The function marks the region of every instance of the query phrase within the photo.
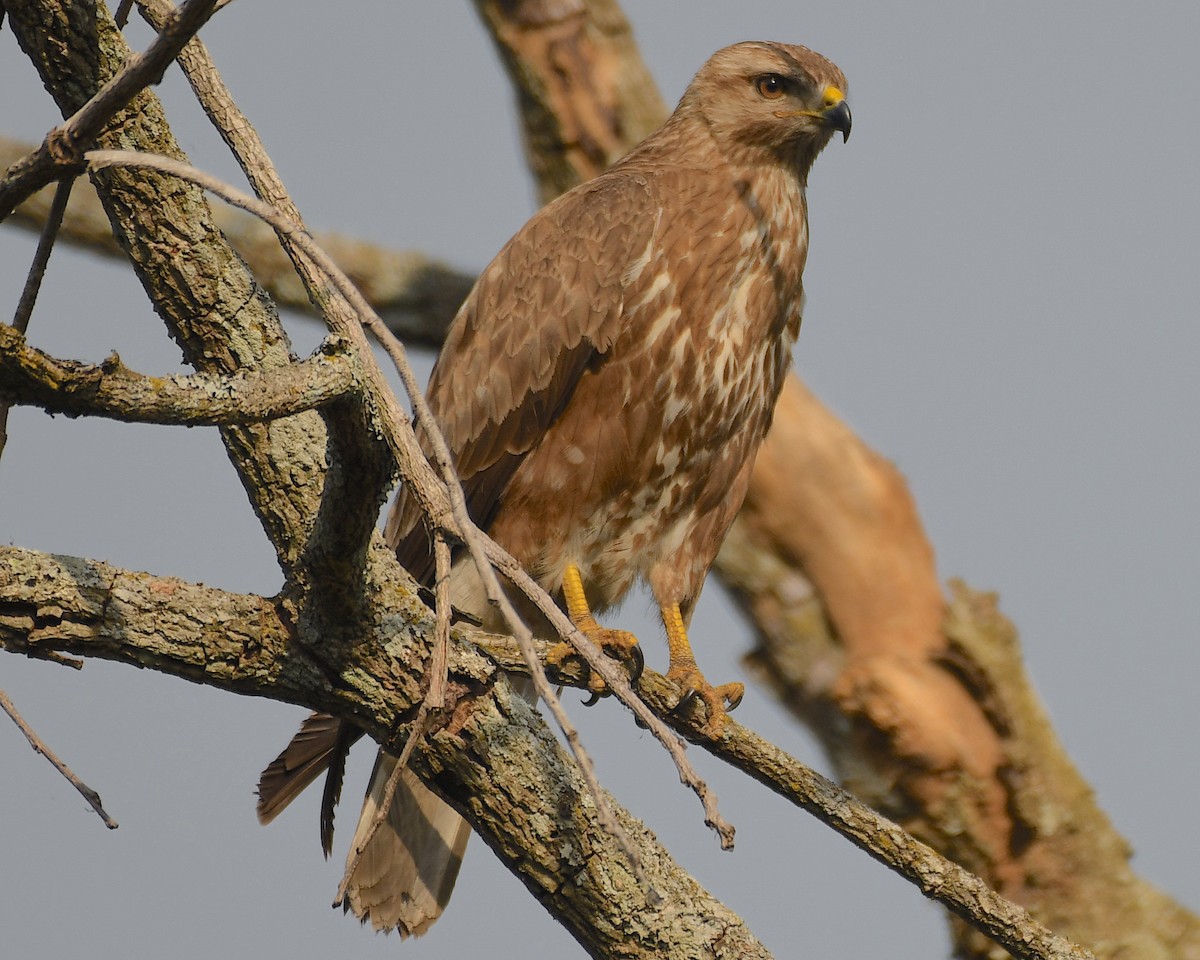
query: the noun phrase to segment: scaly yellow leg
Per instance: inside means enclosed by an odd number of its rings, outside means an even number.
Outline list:
[[[736,708],[745,693],[743,684],[735,682],[713,687],[703,676],[699,670],[688,638],[685,624],[678,604],[659,607],[666,632],[670,654],[670,663],[667,677],[680,687],[683,695],[681,704],[693,695],[704,701],[707,709],[707,719],[704,726],[705,733],[715,738],[722,736],[727,719],[727,711]]]
[[[562,589],[569,620],[594,643],[621,661],[632,660],[634,665],[634,680],[640,674],[642,660],[637,638],[632,634],[625,631],[606,628],[599,625],[591,612],[586,596],[581,573],[576,565],[568,564],[564,571]],[[551,666],[559,666],[569,657],[576,655],[574,647],[564,642],[551,647],[546,656],[546,663]],[[604,682],[596,673],[589,675],[588,688],[597,694],[606,689]]]
[[[572,622],[582,630],[587,626],[594,627],[596,622],[591,612],[587,601],[581,574],[577,566],[573,564],[568,564],[564,572],[562,589],[567,608],[568,615]]]

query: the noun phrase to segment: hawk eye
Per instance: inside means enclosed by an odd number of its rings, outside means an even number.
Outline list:
[[[757,91],[764,99],[775,100],[783,96],[785,92],[785,83],[782,77],[776,74],[767,74],[756,79],[755,85]]]

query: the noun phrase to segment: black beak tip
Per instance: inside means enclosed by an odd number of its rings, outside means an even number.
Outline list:
[[[824,118],[831,128],[843,134],[843,142],[847,142],[851,133],[852,117],[848,104],[843,100],[825,111]]]

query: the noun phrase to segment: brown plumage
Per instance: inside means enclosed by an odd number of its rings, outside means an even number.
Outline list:
[[[804,193],[811,164],[835,131],[850,134],[844,77],[835,65],[805,47],[744,42],[717,52],[700,70],[667,123],[606,173],[560,197],[533,217],[486,268],[452,325],[428,388],[428,400],[454,454],[472,516],[563,603],[578,626],[612,647],[633,639],[597,626],[590,612],[614,605],[639,577],[648,583],[662,612],[671,654],[669,677],[706,704],[708,733],[720,736],[728,705],[741,697],[741,684],[711,687],[695,665],[685,627],[718,548],[743,500],[754,456],[768,427],[800,324],[808,234]],[[405,771],[402,790],[348,885],[347,906],[379,928],[419,934],[442,912],[469,832],[456,813]],[[315,714],[260,780],[259,819],[269,820],[325,767],[332,764],[326,808],[337,799],[342,758],[357,732]],[[430,579],[433,559],[415,499],[400,491],[386,531],[401,560],[422,582]],[[498,629],[470,561],[458,561],[452,581],[452,602]],[[356,837],[358,844],[394,762],[381,753]],[[332,820],[325,812],[321,837],[327,844]],[[524,606],[536,633],[545,623]]]

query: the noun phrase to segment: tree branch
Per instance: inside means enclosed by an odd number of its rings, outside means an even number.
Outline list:
[[[501,607],[507,623],[518,637],[529,638],[529,632],[499,586],[493,567],[501,572],[530,599],[562,637],[570,642],[615,695],[638,716],[665,748],[678,769],[682,782],[696,793],[705,810],[705,822],[717,832],[725,849],[733,846],[733,827],[718,813],[715,797],[687,760],[680,744],[632,691],[622,670],[566,618],[552,599],[506,551],[474,526],[452,466],[450,454],[398,343],[390,342],[386,329],[351,284],[303,230],[270,207],[199,171],[169,158],[126,151],[90,151],[87,156],[90,167],[101,169],[110,166],[138,167],[168,173],[196,183],[260,217],[286,236],[354,311],[355,319],[374,330],[391,352],[442,474],[440,482],[420,449],[406,417],[373,362],[360,328],[334,313],[326,314],[332,326],[354,344],[361,368],[365,404],[377,429],[401,468],[405,482],[416,495],[431,525],[465,541],[488,588],[489,599]],[[572,748],[599,796],[598,783],[591,779],[590,766],[576,738]],[[540,692],[549,703],[550,689],[543,678],[534,677]],[[323,575],[307,578],[325,591],[328,578]],[[556,712],[570,743],[570,725],[560,710]],[[296,580],[295,571],[289,568],[289,580]],[[528,663],[531,673],[539,669],[535,663]],[[349,577],[340,577],[336,582],[349,583]]]
[[[397,251],[340,234],[320,231],[312,233],[317,244],[327,251],[390,328],[407,343],[437,348],[442,341],[446,328],[475,281],[472,275],[456,270],[417,251]],[[273,231],[256,218],[223,206],[211,211],[213,222],[244,260],[251,271],[279,306],[316,316],[317,311]],[[60,240],[105,256],[125,258],[92,186],[81,179],[72,194],[60,232]],[[46,187],[18,206],[5,223],[40,232],[48,216],[53,188]],[[7,166],[35,149],[30,145],[0,136],[0,169]]]
[[[909,831],[981,876],[999,893],[1026,906],[1045,923],[1110,955],[1153,956],[1156,949],[1174,951],[1186,940],[1200,951],[1200,920],[1131,871],[1127,844],[1096,805],[1094,796],[1059,744],[1025,673],[1014,632],[989,601],[957,587],[949,607],[943,601],[929,545],[902,477],[891,464],[869,449],[795,380],[782,396],[771,436],[756,464],[753,492],[721,552],[721,572],[756,624],[758,643],[749,660],[754,671],[793,713],[813,728],[849,789]],[[987,957],[990,945],[966,926],[954,925],[959,953]]]
[[[73,416],[96,416],[128,422],[185,425],[247,424],[292,416],[343,398],[357,390],[354,369],[342,340],[326,340],[312,357],[268,373],[240,372],[228,375],[202,373],[161,377],[141,375],[126,367],[115,353],[98,366],[57,359],[29,346],[15,328],[0,324],[0,401],[37,406],[49,413]]]
[[[436,625],[425,608],[408,605],[377,621],[374,635],[329,655],[330,644],[324,632],[309,637],[302,626],[288,646],[289,621],[280,617],[287,605],[112,568],[107,565],[0,547],[0,568],[13,570],[7,581],[0,571],[0,646],[35,656],[51,651],[119,659],[244,693],[269,696],[352,719],[384,742],[417,711],[419,720],[437,715],[434,741],[447,722],[445,713],[428,710],[419,693],[424,662],[421,650],[404,649],[403,668],[413,675],[404,682],[404,704],[379,703],[393,694],[376,688],[374,677],[387,684],[397,670],[378,649],[399,631],[415,633],[423,644],[434,645]],[[1091,955],[1049,932],[1019,907],[996,895],[979,879],[944,858],[778,748],[732,720],[721,742],[702,737],[702,718],[676,713],[677,691],[665,678],[647,669],[638,688],[646,702],[679,731],[814,815],[1021,958],[1083,958]],[[502,672],[528,672],[516,640],[459,632],[451,652],[446,712],[458,716],[465,686],[498,684]],[[464,676],[465,637],[481,645],[495,662],[493,667]],[[494,770],[488,775],[505,780],[509,792],[527,771]],[[605,832],[598,811],[589,803],[596,833]],[[556,679],[583,686],[585,677],[565,675]],[[660,891],[661,875],[648,875],[647,882]],[[359,715],[364,708],[376,711],[372,722]],[[480,830],[496,831],[497,826],[472,823]],[[628,817],[619,814],[622,827],[628,830]],[[549,644],[537,645],[542,656]]]
[[[104,126],[150,84],[157,82],[183,46],[204,24],[221,4],[219,0],[187,0],[174,14],[145,53],[128,57],[123,68],[117,73],[63,124],[50,132],[41,146],[32,154],[12,166],[0,182],[0,220],[5,219],[20,202],[45,185],[65,174],[81,172],[82,153],[96,140]],[[30,12],[13,0],[7,4],[11,19],[16,20]],[[86,11],[78,11],[78,16],[85,17]]]
[[[248,695],[268,696],[349,719],[398,753],[423,696],[423,670],[436,627],[429,611],[413,594],[392,588],[382,607],[338,631],[283,596],[274,600],[235,594],[174,579],[122,571],[101,563],[0,546],[0,647],[35,657],[64,651],[126,662]],[[646,828],[608,798],[662,902],[650,904],[611,838],[601,826],[577,768],[547,729],[539,714],[510,688],[501,669],[455,634],[450,645],[445,708],[430,712],[434,730],[412,753],[411,766],[462,812],[502,860],[595,957],[655,956],[770,957],[737,917],[679,868]],[[382,550],[372,562],[395,562]]]
[[[1133,956],[1162,947],[1196,953],[1197,936],[1194,918],[1159,894],[1164,913],[1155,918],[1144,907],[1147,901],[1146,886],[1137,880],[1133,896],[1128,896],[1129,875],[1120,838],[1100,844],[1116,852],[1115,861],[1062,858],[1055,847],[1064,837],[1050,833],[1036,835],[1032,844],[1026,829],[1049,821],[1039,818],[1039,799],[1027,809],[1020,809],[1026,788],[1051,772],[1051,754],[1019,749],[1023,739],[1037,728],[1040,716],[1024,712],[1029,722],[1013,723],[1007,709],[1025,710],[1020,696],[1004,695],[1009,681],[1001,674],[993,673],[988,660],[980,651],[961,642],[961,634],[943,633],[937,620],[944,608],[935,579],[932,598],[927,589],[920,592],[921,623],[926,623],[929,609],[935,612],[932,630],[912,621],[914,643],[920,644],[921,656],[915,661],[901,643],[894,658],[885,656],[893,641],[890,629],[877,632],[872,639],[869,631],[848,629],[856,610],[870,610],[886,616],[890,605],[874,591],[892,582],[869,577],[845,577],[836,571],[854,571],[857,552],[865,541],[855,537],[839,555],[837,543],[821,536],[814,540],[811,528],[800,528],[796,540],[788,541],[781,517],[795,515],[785,511],[756,529],[740,522],[726,555],[739,556],[739,545],[757,544],[762,548],[739,560],[722,558],[722,568],[737,585],[750,585],[761,572],[772,571],[747,597],[747,605],[756,612],[761,632],[779,635],[778,659],[797,661],[800,669],[784,676],[793,705],[806,703],[799,712],[814,716],[838,714],[849,719],[827,726],[836,735],[839,730],[846,745],[845,762],[853,765],[858,750],[868,759],[861,767],[871,785],[883,786],[897,770],[910,771],[922,768],[935,774],[924,782],[894,778],[901,786],[901,798],[919,802],[919,812],[936,830],[960,831],[951,841],[981,862],[986,870],[1002,865],[1001,885],[1019,877],[1023,894],[1041,898],[1049,911],[1060,910],[1067,928],[1090,940],[1095,936],[1105,941],[1107,948]],[[792,421],[801,439],[788,450],[780,446],[781,472],[794,478],[804,476],[806,458],[815,454],[834,470],[825,486],[834,491],[875,491],[860,502],[845,501],[825,515],[840,521],[866,506],[867,512],[858,521],[860,529],[870,527],[872,510],[910,512],[914,521],[916,511],[893,493],[898,488],[886,469],[880,469],[880,458],[849,458],[845,463],[821,459],[822,450],[814,450],[813,441],[829,439],[828,431],[807,430],[809,412],[781,410],[776,419],[776,433],[783,422]],[[305,476],[303,468],[288,470],[287,477],[299,491],[280,488],[270,470],[284,467],[286,460],[272,458],[287,445],[280,436],[250,435],[229,435],[229,442],[254,492],[256,507],[266,515],[264,520],[283,556],[277,537],[282,533],[304,533],[303,520],[314,488],[319,492],[319,470]],[[241,309],[234,315],[231,327],[234,335],[227,346],[218,337],[206,341],[191,319],[208,315],[202,310],[171,319],[181,339],[194,334],[200,362],[221,363],[227,355],[242,361],[244,339],[257,346],[248,353],[252,365],[271,355],[273,340],[269,322],[259,328],[268,332],[265,337],[243,335],[257,321],[251,308],[252,323],[245,324]],[[982,758],[987,776],[982,779],[987,802],[976,805],[975,816],[963,820],[962,811],[971,809],[971,794],[958,789],[977,786],[981,780],[974,766],[968,766],[939,783],[936,775],[943,768],[929,761],[941,759],[947,730],[956,730],[959,718],[970,717],[967,729],[973,738],[977,732],[992,742],[994,748],[972,758],[969,751],[962,756],[975,764]],[[156,269],[152,253],[138,247],[144,241],[128,214],[136,205],[127,200],[137,192],[136,184],[119,182],[111,197],[116,221],[126,224],[125,237],[148,285]],[[889,680],[902,679],[896,669],[915,663],[917,671],[934,681],[926,690],[936,695],[901,701],[892,695],[900,688]],[[1104,862],[1115,862],[1119,869],[1106,876],[1101,869],[1095,879],[1105,895],[1094,900],[1088,895],[1079,896],[1073,883],[1077,871],[1102,868]],[[814,484],[789,494],[792,506],[808,516],[820,516],[823,502],[812,498]],[[770,517],[771,487],[757,487],[757,478],[749,502],[758,505],[764,517]],[[1010,796],[1018,806],[1009,820],[995,820],[987,826],[991,813],[1001,810],[994,799]],[[803,574],[808,573],[828,605],[798,603],[807,585]],[[195,310],[188,290],[170,291],[170,277],[163,273],[154,282],[162,281],[167,295],[178,292],[189,310]],[[320,434],[312,433],[299,437],[305,457],[310,449],[320,449]],[[167,194],[178,187],[151,180],[153,187],[139,203],[151,202],[155,190]],[[285,510],[273,515],[266,491],[284,496]],[[965,702],[979,700],[971,711],[942,713],[946,706]],[[1052,796],[1044,811],[1060,800],[1069,804],[1078,798],[1068,791],[1059,796]],[[612,98],[608,108],[613,117],[622,116],[623,104],[619,98]],[[829,671],[830,665],[839,666],[843,661],[858,668],[856,672]],[[826,549],[829,565],[812,565],[812,559]],[[1079,834],[1074,840],[1084,850],[1092,838]],[[967,802],[965,806],[946,802],[947,797],[962,796]],[[593,12],[611,6],[605,3],[591,3],[587,8]],[[252,307],[253,293],[234,303]],[[613,61],[621,68],[629,66],[630,55]],[[886,669],[873,672],[872,655]],[[905,752],[910,741],[921,747],[913,754]],[[162,150],[153,143],[140,142],[143,148]],[[515,12],[527,7],[520,3],[507,6]],[[972,943],[959,948],[982,950]],[[923,563],[919,553],[906,555]],[[1015,776],[1019,779],[1006,785],[1005,778]],[[512,62],[519,68],[521,62],[518,54]],[[875,761],[890,754],[880,766]],[[570,63],[558,65],[569,72]],[[264,342],[267,349],[254,352]],[[903,563],[905,558],[897,553],[896,559]],[[1005,710],[996,709],[997,704],[1005,705]],[[1004,859],[994,860],[998,852]],[[1007,758],[997,763],[996,756]],[[1043,873],[1050,882],[1042,882]]]
[[[1020,906],[998,895],[984,881],[923,843],[840,787],[730,717],[723,740],[704,738],[701,718],[676,713],[677,694],[673,685],[661,675],[647,668],[639,681],[638,692],[649,706],[681,733],[708,751],[813,815],[872,857],[910,882],[961,919],[1018,958],[1088,958],[1092,954],[1050,931]],[[509,672],[524,672],[510,639],[472,636],[476,643]],[[571,674],[556,678],[575,687],[583,685],[584,677]],[[541,644],[538,649],[543,657],[550,644]]]
[[[44,743],[32,728],[25,722],[8,696],[0,689],[0,708],[12,719],[35,752],[45,757],[50,764],[73,786],[88,803],[109,829],[116,829],[120,825],[104,810],[99,794],[80,780],[62,760]]]
[[[543,204],[571,187],[602,172],[659,125],[667,113],[655,83],[638,52],[631,27],[615,1],[598,0],[475,0],[476,9],[488,28],[514,87],[528,158]]]

